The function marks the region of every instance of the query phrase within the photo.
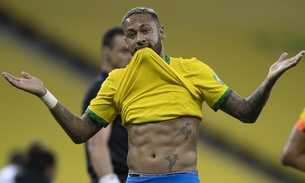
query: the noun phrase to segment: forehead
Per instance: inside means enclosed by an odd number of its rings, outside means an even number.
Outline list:
[[[125,30],[134,29],[138,27],[140,27],[146,25],[152,26],[156,26],[152,17],[150,14],[146,13],[147,14],[134,14],[127,18],[124,23],[123,25],[123,29]]]

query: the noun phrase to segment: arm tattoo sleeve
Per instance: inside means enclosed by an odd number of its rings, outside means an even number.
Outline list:
[[[225,103],[222,105],[220,109],[243,122],[251,122],[249,123],[255,122],[257,118],[261,112],[265,104],[268,99],[270,91],[268,93],[266,90],[264,91],[263,87],[259,87],[251,96],[245,99],[241,97],[233,91],[230,96],[226,99]]]

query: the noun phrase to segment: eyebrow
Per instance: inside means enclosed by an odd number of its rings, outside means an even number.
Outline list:
[[[142,25],[141,23],[140,28],[144,28],[143,27],[147,26],[151,27],[151,25],[146,23],[143,24]],[[126,32],[130,31],[134,31],[134,29],[132,28],[128,28],[127,27]]]
[[[152,27],[151,26],[151,25],[146,23],[144,25],[143,23],[140,27],[142,28],[147,25],[148,26]]]

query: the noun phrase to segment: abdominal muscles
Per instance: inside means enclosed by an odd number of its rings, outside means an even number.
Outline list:
[[[197,172],[197,154],[196,150],[197,144],[198,130],[200,121],[198,118],[188,117],[181,117],[175,119],[161,122],[137,124],[135,125],[128,123],[127,128],[129,139],[128,138],[129,151],[127,159],[127,163],[129,167],[130,173],[138,173],[155,174],[177,172]]]

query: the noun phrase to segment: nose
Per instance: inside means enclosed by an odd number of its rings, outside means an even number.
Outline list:
[[[140,33],[137,35],[137,44],[141,44],[145,42],[146,42],[145,35],[144,35]]]

